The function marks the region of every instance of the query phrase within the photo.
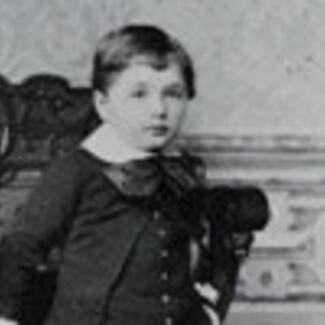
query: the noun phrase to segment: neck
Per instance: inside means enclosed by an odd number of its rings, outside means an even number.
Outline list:
[[[122,163],[131,160],[148,158],[155,153],[146,151],[133,147],[129,144],[127,142],[112,125],[105,123],[97,128],[92,134],[81,143],[81,147],[85,149],[101,159],[107,162],[114,163]]]

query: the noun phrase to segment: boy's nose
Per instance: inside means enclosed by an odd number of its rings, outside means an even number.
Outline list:
[[[151,111],[153,116],[158,117],[162,119],[167,117],[167,106],[161,98],[157,98],[151,102]]]

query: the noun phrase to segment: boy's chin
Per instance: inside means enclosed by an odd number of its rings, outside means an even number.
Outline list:
[[[164,151],[166,147],[165,145],[160,145],[156,144],[158,145],[149,145],[144,147],[143,150],[148,152],[155,153]]]
[[[170,144],[172,142],[171,139],[152,139],[154,140],[147,142],[149,143],[144,144],[142,149],[149,152],[160,152],[165,150]]]
[[[165,143],[162,143],[153,145],[153,144],[144,148],[145,151],[155,153],[159,153],[168,151],[171,146],[171,143],[169,142]]]
[[[172,147],[174,143],[178,136],[178,133],[169,133],[164,135],[150,134],[145,136],[139,137],[134,137],[129,141],[139,150],[149,152],[161,152],[167,150],[171,147]]]

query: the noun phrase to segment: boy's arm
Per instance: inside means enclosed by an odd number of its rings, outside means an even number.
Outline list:
[[[218,247],[214,251],[211,279],[210,281],[212,285],[219,293],[218,298],[215,304],[216,309],[221,320],[224,320],[228,312],[231,303],[234,299],[239,270],[243,259],[248,255],[253,241],[252,233],[248,233],[243,235],[244,237],[242,243],[236,245],[231,238],[221,238]],[[232,242],[232,246],[228,246],[228,242]]]
[[[221,187],[214,192],[212,191],[210,199],[212,204],[219,199],[223,205],[221,208],[216,202],[215,215],[210,216],[211,224],[214,228],[212,232],[211,248],[213,251],[214,268],[212,281],[214,285],[220,292],[220,296],[216,307],[222,320],[225,318],[235,294],[236,285],[241,264],[248,255],[254,240],[254,232],[264,229],[270,217],[267,199],[263,191],[255,187],[229,188],[225,187]],[[222,227],[223,223],[225,228]]]
[[[28,283],[31,275],[30,271],[43,261],[47,253],[51,247],[63,232],[72,213],[73,205],[75,201],[76,183],[74,169],[63,160],[59,160],[42,175],[39,183],[22,208],[11,230],[1,238],[0,245],[0,315],[8,319],[18,319],[21,311],[21,306],[24,293],[28,290]]]
[[[220,243],[216,249],[212,252],[214,256],[206,256],[207,260],[204,261],[205,257],[201,261],[201,274],[197,274],[198,276],[196,280],[195,287],[201,298],[204,306],[215,311],[221,321],[225,318],[231,303],[234,297],[240,263],[243,260],[242,253],[245,248],[245,257],[252,242],[251,236],[249,236],[249,244],[245,247],[239,247],[240,256],[236,254],[235,250],[229,250],[224,247],[223,239],[220,238]]]
[[[240,264],[244,257],[248,255],[253,239],[253,235],[254,231],[263,229],[269,218],[268,204],[264,193],[260,190],[254,187],[250,187],[234,188],[226,186],[219,186],[208,189],[200,189],[191,196],[189,202],[191,210],[202,216],[202,218],[208,221],[209,227],[209,242],[202,251],[206,251],[203,257],[204,262],[200,277],[202,282],[211,284],[218,294],[218,300],[213,304],[219,315],[222,321],[224,319],[234,296]]]

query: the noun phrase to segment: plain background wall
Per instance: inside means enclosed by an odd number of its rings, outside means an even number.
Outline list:
[[[199,75],[198,81],[199,97],[193,102],[186,130],[191,133],[275,135],[274,134],[325,135],[325,129],[325,35],[324,31],[325,17],[325,2],[320,0],[133,0],[0,0],[0,72],[13,81],[19,81],[27,75],[40,72],[51,72],[66,75],[74,84],[86,84],[89,77],[91,55],[97,40],[103,32],[115,26],[131,21],[156,23],[163,26],[182,40],[194,57]]]

